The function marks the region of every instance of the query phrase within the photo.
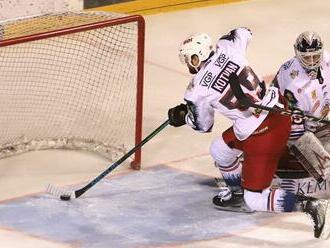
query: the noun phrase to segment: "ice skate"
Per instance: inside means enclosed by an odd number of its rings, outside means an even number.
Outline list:
[[[241,189],[233,191],[228,187],[221,187],[219,193],[213,199],[213,203],[217,209],[224,211],[252,213],[253,211],[247,207],[244,201],[243,194],[243,189]]]

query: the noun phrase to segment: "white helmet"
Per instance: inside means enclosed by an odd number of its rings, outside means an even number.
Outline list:
[[[322,60],[323,52],[323,44],[319,35],[312,31],[306,31],[301,34],[298,37],[294,46],[294,48],[296,56],[300,63],[302,67],[308,71],[317,71],[319,67]]]
[[[182,42],[179,48],[179,56],[180,60],[183,64],[187,64],[192,67],[196,69],[200,66],[201,62],[207,60],[209,57],[212,51],[212,46],[211,39],[207,34],[203,33],[199,34],[195,34],[190,36]],[[193,63],[192,60],[193,55],[197,56],[197,62]]]

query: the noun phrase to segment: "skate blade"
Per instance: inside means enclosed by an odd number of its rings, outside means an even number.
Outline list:
[[[223,207],[215,205],[214,207],[218,210],[223,211],[230,212],[245,213],[250,214],[256,212],[246,207],[228,207],[230,206],[226,207]]]

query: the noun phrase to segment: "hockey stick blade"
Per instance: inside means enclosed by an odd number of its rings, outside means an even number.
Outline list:
[[[128,152],[121,157],[120,159],[115,162],[99,175],[86,185],[83,187],[79,189],[74,191],[70,191],[59,188],[53,185],[47,187],[47,192],[55,196],[60,197],[61,200],[65,200],[66,201],[71,199],[72,198],[77,198],[84,194],[85,192],[91,188],[112,171],[121,164],[138,150],[146,143],[162,130],[169,124],[169,120],[167,120],[162,124],[150,134]]]
[[[61,188],[51,184],[48,184],[46,190],[47,193],[51,195],[55,196],[61,199],[62,200],[69,200],[73,198],[75,198],[75,192],[73,190],[69,190]]]

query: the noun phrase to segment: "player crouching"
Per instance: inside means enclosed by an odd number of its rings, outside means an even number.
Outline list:
[[[214,122],[214,113],[218,112],[232,121],[233,125],[213,141],[210,148],[210,153],[221,173],[226,185],[213,200],[214,204],[222,209],[234,208],[244,202],[250,211],[285,212],[302,211],[308,214],[314,220],[314,236],[325,238],[329,236],[329,223],[330,207],[328,201],[298,195],[282,188],[273,189],[271,185],[274,176],[280,159],[288,141],[291,128],[291,117],[259,110],[249,107],[248,103],[257,103],[270,108],[282,108],[285,103],[277,87],[271,87],[265,96],[265,87],[249,65],[245,55],[247,46],[252,36],[251,30],[244,28],[238,28],[223,36],[218,40],[215,51],[213,50],[210,37],[205,34],[193,35],[184,40],[180,47],[180,59],[188,68],[190,73],[194,75],[187,88],[184,98],[186,104],[181,104],[169,109],[168,113],[170,125],[177,127],[187,124],[197,131],[202,132],[211,132]],[[243,154],[244,160],[237,159]]]

